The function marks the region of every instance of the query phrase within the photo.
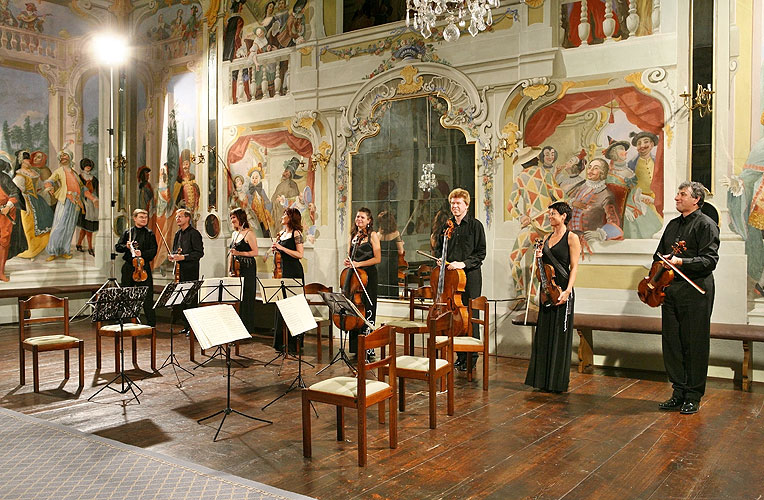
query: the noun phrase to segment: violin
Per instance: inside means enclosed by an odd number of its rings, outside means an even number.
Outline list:
[[[658,307],[665,301],[665,290],[672,282],[675,275],[674,270],[662,261],[655,261],[652,265],[648,276],[642,279],[638,285],[638,295],[641,301],[651,307]],[[685,241],[678,241],[672,247],[672,252],[668,258],[678,255],[687,249]]]
[[[229,272],[229,276],[234,277],[241,277],[241,266],[239,261],[236,256],[231,255],[230,262]]]
[[[279,279],[283,277],[282,256],[279,250],[274,249],[274,264],[273,279]],[[279,242],[280,238],[284,231],[283,230],[278,233],[274,243]]]
[[[351,300],[363,317],[352,317],[344,316],[344,324],[342,324],[343,317],[336,313],[332,317],[333,322],[337,327],[346,331],[355,330],[361,328],[365,325],[364,319],[366,315],[365,305],[363,299],[364,294],[368,297],[366,290],[368,283],[368,275],[365,270],[353,266],[352,262],[355,258],[357,249],[361,242],[368,234],[364,231],[359,231],[353,239],[352,244],[352,250],[348,253],[351,261],[351,266],[344,268],[340,276],[340,282],[342,285],[342,292],[345,297]]]
[[[541,257],[535,257],[536,261],[536,276],[540,284],[540,303],[544,305],[557,305],[563,292],[561,288],[555,281],[556,273],[553,265],[544,263]],[[543,240],[540,238],[534,242],[534,249],[543,248]]]
[[[145,265],[145,259],[137,255],[136,252],[138,246],[137,241],[129,240],[127,245],[131,252],[132,260],[132,265],[134,269],[132,275],[132,280],[135,282],[143,282],[147,280],[148,276],[147,272],[144,267]]]
[[[434,302],[428,312],[428,319],[437,317],[448,311],[452,312],[454,335],[461,335],[468,332],[469,321],[468,308],[462,303],[462,294],[466,289],[466,272],[462,269],[448,269],[448,263],[446,259],[448,244],[454,230],[454,223],[450,218],[447,222],[443,237],[443,249],[440,266],[435,267],[431,272],[430,283],[437,283],[437,287]]]
[[[174,276],[174,282],[179,284],[180,280],[180,270],[179,261],[175,261],[174,264],[174,268],[173,272]],[[179,246],[173,254],[173,255],[177,255],[181,253],[182,251],[181,247]]]

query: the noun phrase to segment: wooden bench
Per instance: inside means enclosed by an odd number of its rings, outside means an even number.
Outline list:
[[[580,339],[578,350],[579,363],[578,368],[579,373],[593,373],[593,343],[592,334],[594,330],[637,333],[656,334],[660,335],[662,330],[660,317],[624,316],[597,314],[574,314],[574,327],[577,331]],[[712,323],[710,336],[714,339],[735,340],[742,341],[743,345],[742,380],[742,389],[750,392],[752,380],[753,358],[752,344],[756,341],[764,342],[764,327],[758,325],[738,324]],[[524,326],[524,312],[512,316],[512,324]],[[537,311],[529,311],[527,325],[535,327],[537,319]]]
[[[88,293],[92,294],[98,290],[104,283],[97,283],[95,284],[65,285],[46,285],[37,287],[21,288],[0,289],[0,299],[13,298],[20,298],[25,299],[34,295],[41,294],[48,294],[58,296],[64,296],[69,294]],[[157,294],[161,292],[164,287],[162,285],[154,284],[154,293]]]

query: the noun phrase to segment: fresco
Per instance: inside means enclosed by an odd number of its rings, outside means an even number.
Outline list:
[[[508,202],[505,212],[505,220],[519,220],[521,228],[510,255],[511,270],[516,296],[526,296],[525,283],[529,259],[525,259],[535,240],[550,232],[546,209],[553,201],[566,200],[574,209],[569,228],[580,235],[584,253],[593,253],[592,243],[628,239],[651,239],[663,226],[663,108],[659,102],[631,87],[610,90],[571,93],[536,112],[527,121],[524,132],[526,147],[518,164],[506,167],[514,180],[512,187],[504,194]]]
[[[250,224],[257,237],[274,237],[281,228],[279,224],[284,210],[290,206],[301,211],[306,241],[313,242],[318,235],[317,228],[318,217],[315,198],[315,173],[311,159],[312,146],[309,140],[295,136],[285,130],[240,136],[228,150],[226,160],[230,167],[228,174],[228,199],[230,208],[242,207],[247,213]]]
[[[577,47],[581,45],[581,41],[578,28],[581,21],[581,1],[569,3],[563,3],[560,8],[560,26],[563,32],[561,45],[566,48]],[[606,18],[606,9],[604,0],[588,0],[587,8],[589,27],[588,44],[602,44],[606,37],[603,27],[603,22]],[[611,2],[614,25],[614,31],[612,38],[618,40],[626,39],[630,36],[626,21],[629,14],[629,0],[616,0]],[[636,12],[639,17],[639,22],[635,31],[635,36],[643,36],[652,34],[652,0],[635,0]]]
[[[161,3],[164,8],[159,8],[156,12],[142,21],[137,29],[137,33],[144,41],[161,44],[162,56],[166,59],[178,58],[197,53],[201,48],[201,37],[203,25],[202,9],[199,3],[180,2],[171,0],[167,0]]]
[[[88,26],[81,21],[65,4],[39,0],[34,2],[28,2],[20,0],[0,0],[0,24],[19,29],[61,38],[83,36],[88,30]]]

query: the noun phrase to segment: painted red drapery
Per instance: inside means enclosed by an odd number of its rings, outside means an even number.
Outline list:
[[[663,180],[664,136],[663,132],[664,120],[664,111],[660,102],[656,99],[646,95],[631,87],[567,94],[561,99],[537,112],[529,119],[524,131],[525,144],[529,146],[538,146],[553,133],[568,115],[578,113],[603,106],[615,100],[630,122],[643,130],[656,134],[659,139],[656,150],[655,167],[651,187],[655,195],[655,207],[659,214],[663,214]]]

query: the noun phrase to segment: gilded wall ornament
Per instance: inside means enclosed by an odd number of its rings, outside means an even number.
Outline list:
[[[522,91],[523,95],[529,97],[533,100],[535,100],[542,96],[549,90],[549,86],[545,84],[538,84],[525,87]]]
[[[417,69],[410,65],[405,67],[400,71],[400,75],[403,77],[404,81],[398,84],[398,93],[405,95],[412,94],[418,92],[422,87],[424,83],[424,80],[421,76],[417,77],[418,71]]]

